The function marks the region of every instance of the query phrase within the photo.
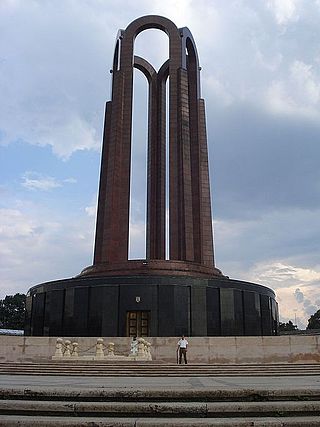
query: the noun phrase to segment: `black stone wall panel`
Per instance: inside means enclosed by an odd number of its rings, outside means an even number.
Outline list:
[[[102,309],[101,318],[102,316],[101,332],[101,336],[119,336],[119,316],[118,312],[119,304],[119,285],[113,286],[103,286]],[[91,308],[93,310],[93,304]]]
[[[59,290],[54,290],[50,292],[49,305],[49,313],[50,311],[49,317],[50,321],[49,326],[49,336],[63,336],[63,323],[64,307],[65,289],[61,289]]]
[[[220,290],[221,289],[209,286],[206,289],[206,299],[207,305],[206,303],[207,319],[207,334],[210,336],[221,336],[221,326],[220,303]]]
[[[174,324],[175,322],[175,311],[174,290],[174,286],[168,285],[163,284],[158,286],[158,336],[175,336]]]
[[[194,336],[207,336],[207,295],[205,286],[194,286],[190,287],[191,291],[191,334]]]
[[[37,293],[33,296],[32,307],[32,328],[31,326],[32,335],[39,336],[43,335],[44,316],[45,306],[45,301],[46,293],[44,292],[42,293]]]
[[[234,315],[235,320],[234,335],[236,336],[240,336],[244,335],[244,316],[243,297],[243,293],[241,290],[235,289],[233,291],[234,299],[234,303],[235,311]]]
[[[150,311],[150,336],[178,336],[182,334],[196,336],[272,335],[277,333],[278,323],[278,308],[271,290],[263,286],[229,279],[211,280],[189,277],[161,277],[153,276],[129,277],[113,277],[79,278],[50,282],[31,288],[26,319],[26,335],[75,336],[125,336],[127,311]]]
[[[220,291],[220,302],[221,324],[221,334],[224,336],[232,336],[236,335],[235,312],[234,290],[231,288],[221,288]]]
[[[188,336],[190,335],[190,286],[176,285],[174,288],[175,318],[175,331],[174,336],[179,336],[183,335]]]
[[[260,299],[259,294],[254,292],[244,291],[243,295],[244,301],[244,321],[245,335],[256,336],[262,334],[261,319],[261,312]]]
[[[25,335],[30,336],[31,334],[32,315],[32,296],[28,295],[26,298],[26,303],[25,320],[25,324],[24,331]]]
[[[264,295],[260,295],[261,311],[262,334],[263,335],[271,335],[272,327],[271,303],[271,299],[268,296]]]

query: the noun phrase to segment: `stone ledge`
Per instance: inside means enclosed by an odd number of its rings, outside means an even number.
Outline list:
[[[214,267],[210,267],[193,262],[174,260],[146,260],[130,260],[119,263],[100,263],[89,266],[82,270],[82,271],[78,277],[89,276],[113,276],[117,275],[122,276],[139,274],[137,275],[173,275],[177,276],[184,275],[190,276],[194,275],[198,277],[225,277],[220,270]]]
[[[9,427],[49,427],[53,426],[76,427],[110,427],[173,427],[177,426],[188,427],[200,426],[205,427],[273,427],[319,427],[320,420],[320,416],[282,417],[256,417],[234,418],[182,418],[170,419],[170,424],[166,418],[128,418],[70,417],[33,417],[15,416],[0,416],[0,426]]]

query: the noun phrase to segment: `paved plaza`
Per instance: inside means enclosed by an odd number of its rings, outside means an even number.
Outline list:
[[[261,390],[265,389],[274,390],[307,389],[314,390],[320,390],[320,376],[284,376],[278,377],[274,376],[262,377],[251,376],[245,377],[222,377],[216,378],[212,377],[208,378],[204,377],[101,377],[61,376],[43,376],[21,375],[0,375],[0,388],[41,387],[56,387],[90,389],[152,389],[192,389],[196,390],[215,389],[254,389]]]

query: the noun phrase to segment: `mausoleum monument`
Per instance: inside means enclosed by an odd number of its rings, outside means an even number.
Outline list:
[[[196,46],[189,28],[179,28],[167,18],[156,16],[144,16],[134,21],[124,30],[118,31],[112,69],[112,98],[106,105],[95,242],[93,265],[84,269],[77,277],[43,283],[32,287],[28,292],[25,335],[74,336],[181,336],[277,335],[278,313],[274,292],[265,286],[227,278],[215,267],[214,256],[205,113],[205,105],[200,93],[200,68]],[[128,260],[131,150],[133,86],[133,68],[140,70],[146,77],[149,89],[148,122],[146,258],[141,260]],[[147,29],[159,29],[167,34],[169,41],[169,58],[157,71],[146,59],[134,55],[135,36]],[[166,232],[166,210],[169,211],[168,232]],[[167,100],[166,83],[169,77],[169,92]],[[168,122],[168,144],[166,139]],[[166,246],[170,251],[166,257]],[[166,188],[170,194],[166,198]]]

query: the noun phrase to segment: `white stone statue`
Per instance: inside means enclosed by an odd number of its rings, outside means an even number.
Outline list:
[[[145,340],[146,345],[145,343],[145,351],[146,359],[148,360],[152,360],[151,351],[151,343],[146,341]]]
[[[113,342],[109,342],[107,346],[107,356],[111,356],[111,357],[115,356],[114,351],[115,344]]]
[[[70,340],[66,340],[65,343],[65,349],[63,355],[65,357],[71,357],[71,342]]]
[[[99,338],[97,339],[96,348],[96,352],[95,357],[100,358],[104,358],[104,342],[103,338]]]
[[[133,337],[132,339],[131,346],[130,350],[129,357],[133,357],[137,356],[138,350],[138,342],[136,337]]]
[[[137,356],[140,358],[144,358],[145,356],[145,340],[142,338],[138,338],[137,341],[138,341],[137,348]]]
[[[78,344],[77,342],[73,342],[72,345],[72,357],[76,357],[80,356],[78,354]]]
[[[56,347],[54,357],[63,357],[63,339],[61,338],[57,338],[56,343]]]

